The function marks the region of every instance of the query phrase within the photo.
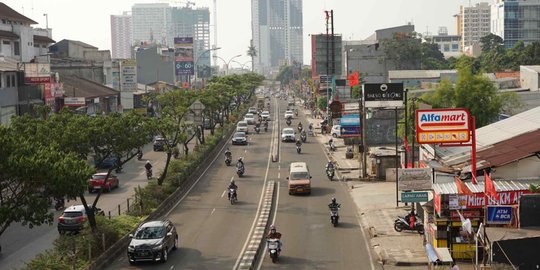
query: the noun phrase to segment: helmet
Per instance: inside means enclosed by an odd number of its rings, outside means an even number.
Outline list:
[[[241,157],[237,160],[239,161],[243,161],[243,157]]]
[[[273,223],[270,227],[270,230],[276,230],[276,227]]]
[[[235,184],[235,181],[233,180],[232,179],[230,183],[232,184]]]
[[[336,203],[336,198],[333,198],[331,199],[332,203]]]
[[[150,161],[148,160],[147,159],[146,164],[150,164]]]

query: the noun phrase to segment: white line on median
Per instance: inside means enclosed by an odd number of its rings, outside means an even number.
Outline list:
[[[280,179],[280,172],[278,172],[278,177],[276,178]]]
[[[276,181],[276,199],[274,207],[274,211],[272,220],[271,224],[275,224],[275,222],[277,215],[277,211],[279,203],[279,199],[280,181]],[[260,260],[259,258],[259,262],[256,268],[257,270],[261,269],[262,263],[264,261],[264,257],[266,253],[267,248],[265,244],[263,250]]]

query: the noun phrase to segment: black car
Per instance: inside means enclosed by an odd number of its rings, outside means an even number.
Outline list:
[[[158,261],[165,263],[168,259],[168,255],[171,250],[177,249],[179,238],[174,224],[169,220],[160,220],[158,221],[148,221],[139,226],[135,233],[129,235],[131,239],[127,252],[129,263],[133,264],[139,261]]]
[[[235,145],[247,145],[248,143],[246,134],[243,132],[236,132],[233,136],[232,140],[232,144]]]
[[[95,165],[97,169],[108,169],[117,165],[118,163],[119,158],[115,156],[110,156],[100,161],[100,159],[96,157],[94,157],[94,165]]]
[[[167,140],[164,138],[160,136],[156,136],[154,139],[153,144],[153,150],[156,151],[164,151],[165,149],[165,145],[167,144]]]

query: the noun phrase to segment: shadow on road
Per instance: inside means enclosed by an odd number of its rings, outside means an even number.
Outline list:
[[[312,189],[311,196],[315,196],[318,197],[323,196],[327,196],[331,194],[335,194],[336,192],[334,188],[317,187],[313,187]]]

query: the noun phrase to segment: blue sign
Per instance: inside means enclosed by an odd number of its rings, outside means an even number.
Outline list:
[[[342,138],[343,137],[359,137],[360,135],[360,131],[361,131],[359,126],[341,126],[340,130]]]
[[[340,124],[342,127],[345,126],[360,126],[360,123],[359,114],[350,114],[348,115],[343,115],[340,120]]]
[[[488,206],[487,221],[488,224],[510,224],[512,221],[512,217],[513,213],[512,208],[511,206]]]

